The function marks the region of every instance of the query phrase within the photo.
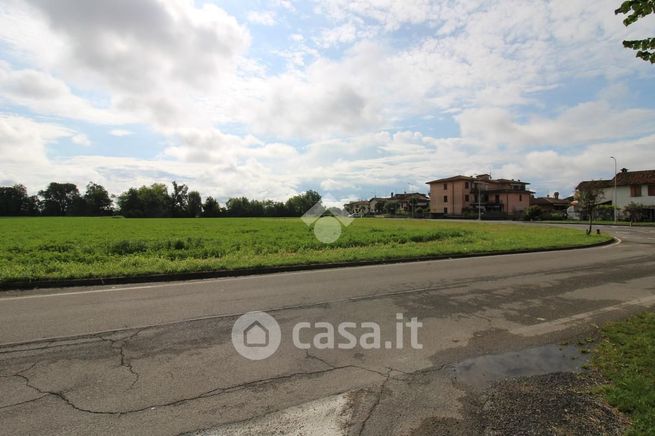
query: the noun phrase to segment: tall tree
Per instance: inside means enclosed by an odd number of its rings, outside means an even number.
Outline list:
[[[171,211],[173,217],[180,217],[188,215],[188,188],[186,184],[178,185],[176,181],[171,182],[173,186],[173,190],[170,195],[171,199]]]
[[[36,216],[40,214],[42,206],[40,199],[35,195],[31,195],[33,196],[26,197],[23,202],[21,206],[21,215],[30,216]]]
[[[26,187],[23,185],[18,184],[10,187],[0,187],[0,216],[14,216],[23,215],[23,205],[28,199]]]
[[[196,218],[202,216],[202,202],[201,195],[196,191],[192,191],[188,193],[187,212],[188,216]]]
[[[150,186],[142,186],[138,191],[139,200],[143,206],[144,216],[154,218],[169,217],[171,216],[170,203],[170,199],[166,185],[159,183],[155,183]]]
[[[321,202],[321,195],[317,192],[312,190],[308,190],[303,194],[297,195],[292,197],[288,199],[286,203],[287,213],[291,216],[302,216],[306,212],[312,208],[317,203]]]
[[[619,8],[615,10],[615,14],[627,14],[627,17],[623,20],[624,26],[629,26],[644,17],[655,12],[655,0],[629,0],[623,2]],[[624,47],[638,51],[635,56],[651,63],[655,63],[655,38],[645,38],[638,40],[627,40],[623,41]]]
[[[128,218],[139,218],[145,216],[145,211],[144,213],[143,206],[139,198],[139,191],[135,188],[131,188],[117,197],[117,203],[119,210],[120,214]]]
[[[61,183],[51,182],[46,189],[39,192],[39,196],[43,199],[43,211],[45,215],[60,216],[72,214],[77,205],[80,198],[79,190],[75,184],[69,183]]]
[[[86,191],[83,198],[84,198],[87,213],[91,215],[106,215],[111,214],[112,201],[107,190],[101,185],[90,182],[86,187]]]
[[[137,189],[131,188],[119,196],[117,201],[121,215],[131,218],[149,217],[153,218],[168,217],[171,215],[171,211],[170,204],[171,202],[166,185],[156,183],[149,186],[143,186]]]
[[[208,196],[205,201],[203,208],[203,217],[217,217],[221,215],[221,210],[218,202],[212,197]]]
[[[227,200],[226,205],[226,212],[228,216],[235,217],[239,217],[252,216],[251,214],[252,212],[249,199],[245,197],[235,197]]]

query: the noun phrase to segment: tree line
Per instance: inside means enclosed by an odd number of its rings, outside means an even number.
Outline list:
[[[311,190],[291,197],[284,202],[268,200],[256,200],[243,197],[229,198],[223,207],[210,195],[203,200],[199,192],[189,190],[188,186],[174,181],[169,192],[167,185],[160,183],[129,189],[117,196],[112,195],[101,185],[90,182],[82,194],[75,184],[53,182],[35,195],[28,195],[26,187],[20,184],[0,187],[0,216],[104,216],[119,215],[130,218],[199,217],[294,217],[301,216],[315,204],[321,201],[321,195]]]

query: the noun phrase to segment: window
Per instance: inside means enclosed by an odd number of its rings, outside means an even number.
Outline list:
[[[519,198],[520,203],[522,200],[522,196],[520,193]]]
[[[648,196],[655,196],[655,185],[648,185]]]
[[[630,193],[631,197],[640,197],[641,195],[641,185],[630,185]]]
[[[469,189],[469,182],[465,182],[465,189]]]
[[[448,212],[448,208],[446,207],[444,207],[444,214],[447,214]]]
[[[469,195],[465,195],[465,201],[468,202],[470,201],[470,199]]]
[[[445,204],[446,203],[448,202],[448,196],[444,196],[443,199]]]
[[[498,203],[500,202],[500,197],[499,195],[495,195],[495,202]]]
[[[447,190],[448,185],[449,184],[445,183],[443,185],[444,190]]]

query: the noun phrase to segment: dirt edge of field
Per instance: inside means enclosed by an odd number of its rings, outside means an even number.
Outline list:
[[[465,258],[560,251],[565,251],[605,246],[620,242],[616,237],[602,242],[564,247],[557,247],[534,249],[507,250],[481,253],[461,253],[448,255],[426,256],[364,261],[304,264],[281,266],[193,272],[129,276],[68,279],[39,280],[27,281],[10,281],[0,282],[0,291],[27,290],[45,288],[55,288],[125,284],[133,284],[155,282],[167,282],[256,275],[290,272],[376,265],[404,263]]]

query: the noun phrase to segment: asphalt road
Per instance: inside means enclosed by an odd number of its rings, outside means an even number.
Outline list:
[[[399,264],[148,285],[3,292],[0,302],[0,434],[177,434],[207,429],[208,434],[257,434],[281,431],[296,433],[409,434],[428,419],[462,419],[463,398],[480,383],[480,375],[468,378],[457,368],[479,356],[498,355],[524,349],[502,365],[524,365],[521,371],[546,372],[540,347],[591,332],[600,324],[655,305],[655,228],[602,228],[622,239],[622,243],[594,249]],[[363,333],[361,322],[379,323],[382,337],[380,349],[298,348],[292,343],[293,329],[300,322],[356,323],[355,333]],[[266,311],[279,322],[282,338],[278,351],[266,359],[255,361],[237,354],[231,342],[232,325],[241,314],[255,310]],[[422,322],[417,338],[422,348],[411,348],[409,330],[404,330],[404,348],[395,348],[397,314]],[[304,329],[301,339],[306,344],[321,328]]]

